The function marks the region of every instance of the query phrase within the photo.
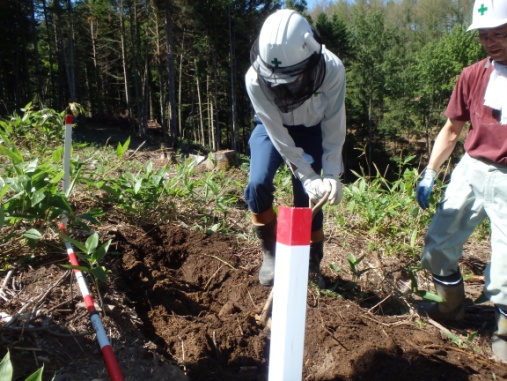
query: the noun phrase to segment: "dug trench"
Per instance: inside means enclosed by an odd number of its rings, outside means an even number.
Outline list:
[[[270,289],[258,284],[257,273],[260,263],[258,248],[231,237],[204,234],[169,225],[154,226],[121,226],[114,232],[117,252],[122,254],[114,263],[115,287],[125,293],[134,305],[142,324],[141,332],[155,344],[160,354],[178,366],[192,381],[229,380],[257,381],[267,379],[270,337],[270,330],[255,321],[267,299]],[[493,326],[493,310],[489,306],[467,308],[467,322],[451,328],[466,335],[467,330],[477,329],[479,336],[473,346],[457,343],[444,334],[446,328],[414,312],[401,292],[397,295],[385,285],[391,282],[401,282],[408,264],[396,258],[377,258],[377,263],[370,263],[370,274],[365,281],[340,276],[328,266],[323,267],[328,288],[333,291],[319,291],[310,285],[308,290],[303,379],[318,381],[343,380],[494,380],[507,379],[507,366],[491,360],[488,340]],[[336,237],[327,242],[324,262],[343,267],[346,255]],[[481,272],[481,259],[470,259],[470,267]],[[481,289],[479,284],[468,288]]]

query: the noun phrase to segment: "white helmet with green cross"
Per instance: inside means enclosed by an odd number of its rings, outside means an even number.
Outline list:
[[[492,28],[507,24],[507,0],[476,0],[474,4],[472,19],[472,23],[467,31],[479,29]]]
[[[323,47],[319,35],[302,15],[292,10],[285,9],[277,11],[268,17],[262,27],[259,36],[252,46],[250,53],[251,65],[258,75],[258,83],[267,99],[276,105],[284,113],[290,112],[300,106],[318,90],[324,81],[326,73],[326,62],[322,53]]]
[[[258,56],[262,61],[261,66],[269,71],[269,75],[263,75],[264,78],[279,83],[286,83],[291,81],[301,72],[307,67],[306,62],[313,54],[319,54],[321,51],[321,43],[317,41],[318,37],[315,31],[304,17],[296,11],[287,9],[283,9],[275,12],[267,18],[262,27],[258,40]]]

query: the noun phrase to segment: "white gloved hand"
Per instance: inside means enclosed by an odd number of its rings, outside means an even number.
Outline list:
[[[325,196],[329,188],[326,185],[321,177],[314,172],[313,172],[301,180],[307,193],[310,198],[312,202],[316,203]]]
[[[341,182],[337,179],[333,177],[329,177],[325,176],[323,181],[327,189],[331,190],[330,191],[328,202],[330,205],[334,205],[339,204],[342,198],[342,187]]]

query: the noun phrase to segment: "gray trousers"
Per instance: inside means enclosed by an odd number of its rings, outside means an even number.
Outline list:
[[[443,276],[452,275],[458,268],[458,263],[463,253],[463,246],[480,222],[489,217],[491,225],[491,257],[485,271],[485,280],[484,293],[493,303],[502,306],[507,306],[507,167],[472,158],[466,153],[452,172],[450,181],[430,225],[425,238],[425,245],[421,259],[423,266],[433,274]]]

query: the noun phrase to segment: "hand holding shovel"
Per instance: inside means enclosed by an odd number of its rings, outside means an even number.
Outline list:
[[[263,307],[260,315],[255,315],[256,321],[263,326],[270,328],[270,320],[269,313],[272,307],[273,299],[274,288],[272,288],[265,304]],[[309,206],[312,210],[312,220],[318,212],[328,200],[330,194],[330,190],[314,205],[310,198],[310,204]]]

